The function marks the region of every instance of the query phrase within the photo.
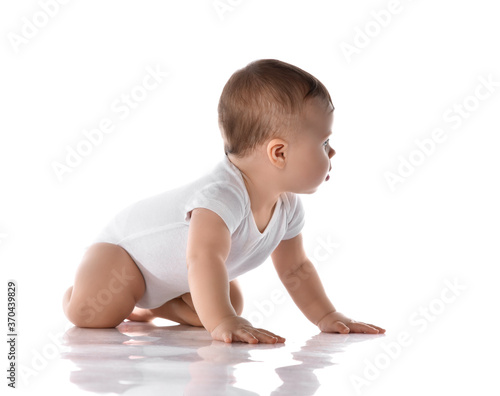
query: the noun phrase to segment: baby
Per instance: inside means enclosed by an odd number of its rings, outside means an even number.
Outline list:
[[[88,248],[77,271],[73,287],[69,288],[63,297],[63,309],[69,320],[78,327],[99,328],[115,327],[124,320],[149,321],[157,317],[189,325],[206,327],[213,339],[226,342],[269,343],[285,342],[284,338],[264,329],[256,328],[242,317],[243,300],[237,277],[261,264],[270,256],[280,279],[298,307],[321,331],[335,333],[385,333],[384,329],[374,325],[355,321],[338,312],[327,297],[316,270],[304,251],[301,232],[304,224],[304,210],[298,194],[312,194],[328,178],[334,151],[329,144],[334,108],[328,91],[319,80],[295,66],[277,60],[267,59],[253,62],[234,73],[224,87],[218,107],[219,125],[224,144],[225,156],[215,167],[191,183],[138,202],[121,211],[105,228]]]

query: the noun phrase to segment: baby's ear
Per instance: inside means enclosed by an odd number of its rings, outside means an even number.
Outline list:
[[[272,164],[277,167],[281,169],[285,168],[285,164],[287,157],[288,143],[281,139],[277,138],[270,141],[267,146],[267,151],[268,157]]]

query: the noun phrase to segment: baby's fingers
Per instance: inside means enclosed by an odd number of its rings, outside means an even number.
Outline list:
[[[353,332],[358,333],[378,334],[380,331],[376,328],[364,323],[358,322],[353,322],[355,323],[350,323],[350,327]]]
[[[333,324],[334,329],[332,330],[335,332],[337,332],[342,334],[346,334],[350,332],[350,328],[346,326],[343,322],[339,321],[338,321]]]
[[[237,335],[237,339],[235,339],[235,341],[239,341],[246,342],[252,344],[258,343],[259,339],[256,337],[250,332],[245,329],[240,329],[235,332],[236,337]]]
[[[366,324],[369,325],[371,327],[376,329],[379,330],[379,333],[385,333],[386,330],[378,326],[376,326],[372,324]]]
[[[258,328],[254,329],[257,330],[259,334],[262,334],[265,339],[268,340],[267,343],[283,343],[287,340],[286,339],[271,332],[264,329]],[[258,335],[255,336],[259,337]]]

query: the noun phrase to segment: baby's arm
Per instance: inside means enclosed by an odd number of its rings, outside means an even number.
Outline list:
[[[295,303],[298,307],[311,322],[318,326],[321,331],[347,333],[351,331],[362,333],[382,333],[386,331],[379,327],[350,319],[337,311],[327,296],[314,266],[307,257],[303,247],[302,235],[300,234],[293,238],[282,241],[274,251],[271,256],[275,267],[281,280]]]
[[[231,240],[230,233],[225,223],[217,214],[210,210],[202,208],[192,210],[188,234],[187,253],[188,280],[193,304],[200,320],[205,328],[209,331],[214,339],[227,342],[240,341],[251,343],[263,342],[268,343],[284,342],[284,338],[262,329],[255,329],[248,321],[237,315],[231,304],[229,292],[229,282],[225,262],[230,252]]]

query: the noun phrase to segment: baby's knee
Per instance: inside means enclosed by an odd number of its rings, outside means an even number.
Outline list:
[[[63,297],[63,311],[68,320],[76,326],[79,327],[86,327],[85,315],[82,315],[82,309],[76,309],[78,305],[72,298],[73,292],[73,286],[69,287]]]
[[[112,328],[121,323],[122,318],[118,318],[113,315],[106,316],[98,315],[98,311],[86,302],[74,297],[73,292],[73,287],[70,287],[65,293],[63,297],[63,310],[68,320],[76,326],[83,328]]]

